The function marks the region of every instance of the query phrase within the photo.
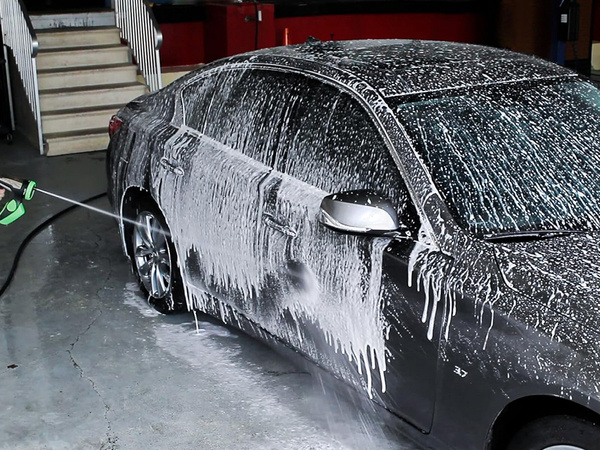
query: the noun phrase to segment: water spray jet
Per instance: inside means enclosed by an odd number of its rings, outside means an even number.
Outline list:
[[[82,207],[97,213],[105,215],[137,226],[147,227],[148,225],[121,216],[110,212],[40,188],[35,181],[21,179],[13,177],[4,177],[0,176],[0,188],[6,189],[11,197],[4,205],[0,213],[0,224],[5,226],[10,225],[25,214],[24,200],[28,201],[32,199],[36,191],[46,195],[74,205]],[[169,237],[169,233],[161,229],[150,227],[152,231],[157,231]]]

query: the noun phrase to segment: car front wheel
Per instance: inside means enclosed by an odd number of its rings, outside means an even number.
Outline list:
[[[130,255],[134,271],[143,292],[148,295],[149,301],[158,311],[165,313],[176,312],[184,310],[184,300],[181,280],[177,264],[177,255],[171,239],[169,229],[162,215],[156,206],[150,202],[145,201],[136,208],[136,215],[133,223],[128,226],[130,242]]]
[[[529,423],[519,430],[510,441],[507,450],[594,450],[599,448],[600,438],[600,428],[595,424],[589,421],[575,417],[558,415],[539,418]]]

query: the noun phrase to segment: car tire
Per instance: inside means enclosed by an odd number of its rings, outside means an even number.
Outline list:
[[[577,417],[558,415],[539,418],[527,424],[514,435],[507,446],[507,450],[592,450],[597,449],[600,441],[600,428],[592,422]]]
[[[127,223],[124,229],[128,240],[128,248],[133,270],[141,289],[148,297],[149,303],[158,311],[164,314],[182,312],[186,310],[182,279],[180,274],[176,250],[170,237],[170,231],[162,214],[154,202],[144,199],[133,209],[132,219],[135,223]]]

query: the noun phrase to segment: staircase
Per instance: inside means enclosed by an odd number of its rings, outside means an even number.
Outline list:
[[[45,141],[45,154],[49,156],[106,149],[108,144],[107,125],[112,115],[129,101],[146,92],[146,86],[137,81],[137,67],[132,64],[128,47],[121,44],[118,29],[114,27],[83,27],[75,28],[36,30],[39,46],[37,62],[42,130]]]
[[[113,0],[114,10],[106,10],[60,14],[28,15],[21,0],[0,0],[0,22],[6,50],[10,49],[19,79],[13,81],[13,91],[20,86],[17,105],[22,106],[29,103],[28,107],[15,108],[19,114],[17,125],[39,148],[41,153],[50,156],[107,149],[109,140],[107,129],[110,118],[129,101],[151,90],[159,89],[162,85],[159,53],[162,37],[151,10],[145,0]]]

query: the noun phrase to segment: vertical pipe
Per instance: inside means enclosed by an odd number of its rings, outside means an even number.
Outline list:
[[[565,0],[552,0],[551,27],[551,45],[550,60],[561,65],[565,65],[565,42],[559,40],[558,33],[560,14],[560,7]]]
[[[11,130],[14,131],[15,129],[14,106],[13,104],[10,73],[8,63],[8,57],[7,46],[3,45],[4,58],[6,62],[5,64],[5,68],[7,83],[7,91],[8,95],[9,109],[11,125]]]
[[[283,39],[283,44],[284,46],[288,46],[289,44],[289,31],[288,27],[286,27],[284,28]]]
[[[40,150],[40,154],[44,155],[44,148],[42,128],[40,102],[39,89],[37,75],[36,61],[34,57],[32,60],[32,70],[35,75],[33,78],[33,86],[35,94],[35,112],[37,124],[38,132],[38,141]]]

